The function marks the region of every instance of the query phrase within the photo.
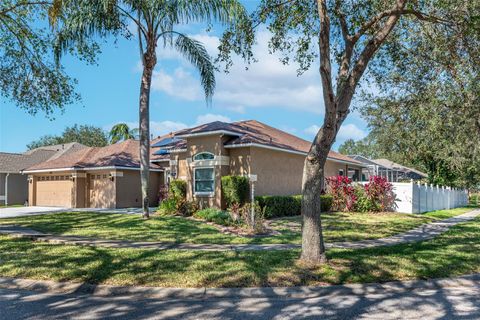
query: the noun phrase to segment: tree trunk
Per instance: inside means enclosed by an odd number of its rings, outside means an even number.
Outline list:
[[[302,234],[302,251],[300,259],[304,262],[311,265],[320,264],[326,262],[325,247],[323,237],[321,221],[321,201],[320,197],[324,184],[324,168],[328,154],[337,132],[336,125],[331,121],[335,121],[327,116],[323,126],[318,133],[315,139],[311,149],[305,160],[304,166],[302,186],[302,213],[303,217]]]
[[[141,180],[142,200],[143,218],[148,219],[149,217],[149,179],[150,149],[149,101],[152,75],[156,63],[155,48],[149,47],[144,55],[143,71],[142,76],[140,91],[139,116],[140,151],[140,172]]]

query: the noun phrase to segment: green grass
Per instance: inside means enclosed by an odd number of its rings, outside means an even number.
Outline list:
[[[282,286],[315,285],[388,281],[393,280],[420,279],[454,276],[480,272],[480,219],[458,225],[433,240],[417,243],[358,250],[328,250],[329,263],[320,267],[308,267],[297,263],[299,250],[240,252],[179,251],[173,250],[161,251],[133,249],[117,249],[56,245],[0,236],[0,276],[16,277],[62,281],[86,282],[98,284],[160,286],[169,287],[203,287]]]
[[[289,217],[273,220],[271,226],[280,233],[273,236],[252,238],[236,236],[222,233],[215,227],[202,222],[175,216],[154,216],[148,220],[143,220],[137,215],[116,214],[83,212],[66,212],[44,215],[6,219],[0,219],[0,224],[17,224],[47,233],[82,236],[97,238],[138,241],[153,241],[183,243],[257,243],[301,243],[301,216]],[[322,215],[324,235],[327,242],[352,241],[381,238],[407,231],[422,224],[467,212],[473,208],[458,208],[456,209],[439,211],[423,215],[418,215],[395,213],[327,213]]]

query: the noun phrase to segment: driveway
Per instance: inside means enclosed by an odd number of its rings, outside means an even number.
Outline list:
[[[10,218],[37,215],[68,211],[69,212],[89,212],[108,213],[131,214],[142,214],[142,208],[82,208],[50,207],[30,206],[28,207],[20,207],[0,208],[0,218]],[[153,207],[149,209],[151,213],[156,211],[156,208]]]
[[[35,285],[22,290],[13,286],[7,289],[0,288],[0,319],[190,319],[358,319],[480,319],[480,305],[477,300],[480,295],[480,274],[452,279],[389,283],[383,284],[366,284],[325,287],[304,287],[281,289],[276,294],[272,288],[253,290],[239,288],[235,289],[208,289],[205,294],[190,297],[187,290],[174,289],[174,296],[144,296],[145,289],[133,287],[130,293],[122,292],[111,296],[99,289],[97,294],[90,294],[77,290],[72,293],[56,293],[41,289],[37,291],[32,289]],[[40,280],[36,287],[43,287]],[[173,289],[163,289],[169,292]]]
[[[70,209],[58,207],[48,207],[30,206],[27,207],[16,207],[4,208],[0,208],[0,218],[8,218],[28,216],[34,215],[38,215],[64,211]]]

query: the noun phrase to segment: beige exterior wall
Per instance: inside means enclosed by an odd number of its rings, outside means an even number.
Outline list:
[[[141,184],[139,171],[127,170],[119,170],[115,178],[116,190],[116,208],[135,207],[141,207],[142,203]],[[160,186],[163,184],[163,172],[150,172],[150,192],[149,194],[150,206],[158,206],[158,194]]]
[[[292,195],[301,193],[302,183],[302,175],[305,156],[296,154],[255,147],[251,148],[251,174],[256,174],[258,179],[255,185],[255,195]]]
[[[249,175],[250,173],[252,160],[251,162],[251,154],[250,147],[246,147],[244,148],[235,148],[229,149],[230,153],[230,175]]]

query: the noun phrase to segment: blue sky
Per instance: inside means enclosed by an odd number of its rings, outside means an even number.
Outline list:
[[[230,121],[256,119],[311,141],[323,118],[323,105],[318,65],[313,65],[311,69],[300,77],[296,75],[296,65],[285,66],[278,61],[278,56],[268,54],[267,42],[269,35],[267,31],[259,30],[258,43],[254,48],[255,57],[259,60],[246,70],[243,62],[237,58],[229,74],[217,73],[217,86],[212,105],[206,105],[196,70],[192,67],[175,52],[167,48],[159,47],[158,52],[159,59],[153,79],[150,111],[152,134],[157,135],[186,127],[217,120]],[[40,113],[32,117],[10,101],[0,100],[0,151],[23,152],[27,143],[43,135],[61,133],[65,127],[75,124],[86,124],[99,126],[107,130],[115,123],[126,122],[133,126],[138,125],[138,100],[141,71],[136,40],[120,40],[116,44],[110,41],[103,46],[96,66],[89,65],[68,56],[63,61],[67,73],[78,80],[77,91],[82,95],[82,103],[67,106],[63,114],[57,113],[54,120],[50,120]],[[351,113],[345,122],[338,136],[334,149],[347,138],[362,139],[367,133],[365,122],[355,113]],[[210,53],[215,56],[218,37],[222,32],[218,28],[208,33],[202,25],[185,26],[184,31],[204,43]]]

